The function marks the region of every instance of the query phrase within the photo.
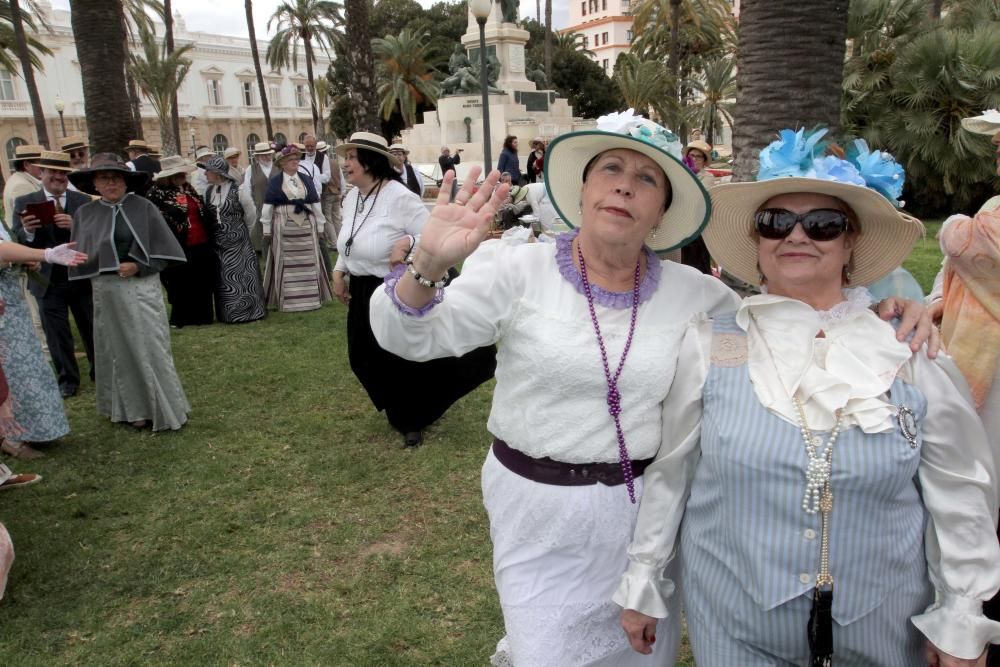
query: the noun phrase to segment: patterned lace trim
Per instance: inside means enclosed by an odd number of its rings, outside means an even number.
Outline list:
[[[579,232],[578,229],[556,236],[556,257],[560,273],[580,294],[584,295],[584,290],[582,277],[574,262],[572,242]],[[644,246],[643,250],[647,259],[647,270],[640,286],[639,303],[644,303],[653,297],[659,285],[662,271],[660,260],[652,250]],[[618,292],[607,290],[591,283],[591,291],[595,302],[605,307],[615,309],[629,309],[632,305],[632,291]]]
[[[865,287],[855,287],[842,290],[845,300],[837,304],[832,308],[826,311],[817,311],[822,325],[828,327],[850,319],[869,309],[873,301],[873,297]]]
[[[433,307],[442,302],[444,298],[444,288],[437,288],[435,295],[431,301],[425,305],[419,308],[414,308],[402,302],[398,297],[396,293],[396,285],[406,269],[406,265],[402,264],[393,269],[384,279],[384,288],[390,299],[400,312],[408,316],[417,318],[422,317],[428,313]]]
[[[746,363],[748,356],[746,334],[714,334],[712,338],[711,359],[712,364],[718,367],[729,368],[737,367]]]

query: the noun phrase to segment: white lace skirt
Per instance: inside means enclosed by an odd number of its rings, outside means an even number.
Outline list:
[[[680,638],[680,595],[675,593],[669,619],[659,622],[653,654],[646,656],[633,652],[620,625],[620,608],[611,599],[627,563],[626,550],[631,540],[638,507],[630,503],[625,485],[611,487],[602,485],[567,487],[535,483],[510,471],[497,460],[491,450],[481,471],[484,501],[490,520],[495,580],[505,621],[506,635],[499,643],[491,662],[496,667],[631,666],[668,667],[674,664]],[[642,478],[636,479],[636,496],[641,494]]]

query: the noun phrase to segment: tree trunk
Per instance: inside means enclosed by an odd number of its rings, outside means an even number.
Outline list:
[[[10,0],[10,10],[18,57],[20,61],[23,75],[33,113],[38,143],[50,149],[46,123],[34,76],[34,70],[31,63],[30,54],[23,24],[19,0]]]
[[[932,0],[928,7],[929,13],[930,18],[936,20],[941,18],[943,0]]]
[[[541,0],[536,0],[536,22],[541,23]]]
[[[172,112],[176,109],[172,104],[169,111],[158,118],[159,122],[162,141],[161,151],[163,156],[179,155],[179,140],[175,139],[172,125],[173,123]]]
[[[735,160],[734,181],[751,180],[759,151],[777,136],[777,132],[784,128],[810,128],[817,125],[827,126],[834,134],[839,129],[843,71],[848,14],[848,0],[817,0],[806,3],[795,0],[745,0],[741,5],[740,38],[737,50],[737,102],[735,111],[733,144]]]
[[[134,81],[128,71],[128,56],[131,47],[130,40],[131,35],[123,6],[120,16],[120,33],[123,50],[126,56],[123,66],[123,72],[126,82],[129,103],[128,110],[132,129],[130,138],[144,139],[139,94]]]
[[[352,77],[351,103],[355,131],[382,132],[377,113],[379,106],[376,94],[376,84],[374,70],[374,59],[371,46],[368,5],[368,0],[345,0],[345,28],[348,55],[350,62]]]
[[[255,28],[253,20],[252,0],[245,0],[245,10],[251,49],[259,89],[260,101],[263,113],[267,139],[270,142],[273,138],[273,133],[266,90],[260,62],[258,46],[255,33]]]
[[[70,16],[80,66],[90,147],[93,153],[106,152],[121,153],[123,148],[132,137],[133,123],[128,113],[129,101],[125,77],[126,53],[120,31],[124,16],[120,0],[70,0],[71,11]]]
[[[163,143],[162,152],[164,156],[179,154],[180,140],[180,126],[176,90],[171,96],[170,113],[170,123],[168,132],[171,140],[169,142],[166,134],[162,136]],[[168,55],[173,53],[175,49],[171,0],[164,0],[165,43]],[[161,126],[161,135],[167,129]],[[168,145],[171,150],[168,152]]]
[[[313,68],[312,59],[313,61],[313,53],[310,38],[306,35],[303,40],[304,44],[308,83],[310,94],[310,104],[313,121],[313,135],[319,135],[319,117],[316,103],[316,99]]]
[[[670,85],[670,93],[672,98],[680,104],[679,87],[680,49],[679,36],[681,13],[681,0],[670,0],[671,12],[671,43],[669,57],[669,68],[671,80]]]
[[[545,0],[545,30],[544,53],[544,66],[547,84],[550,90],[554,88],[552,72],[552,43],[553,39],[552,32],[552,0]]]

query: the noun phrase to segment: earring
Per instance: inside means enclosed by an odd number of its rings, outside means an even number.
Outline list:
[[[848,263],[843,266],[842,275],[842,280],[845,285],[849,285],[852,280],[852,276],[851,265],[853,262],[853,257]]]
[[[763,273],[760,266],[759,259],[756,264],[756,268],[758,275],[758,283],[763,286],[766,282],[766,278]]]

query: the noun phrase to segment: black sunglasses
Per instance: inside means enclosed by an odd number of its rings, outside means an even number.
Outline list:
[[[814,241],[830,241],[839,237],[848,229],[849,223],[847,214],[843,211],[835,209],[817,209],[800,214],[784,209],[765,209],[755,213],[755,224],[757,232],[761,237],[772,240],[780,240],[786,238],[792,231],[796,224],[801,224],[807,237]]]

